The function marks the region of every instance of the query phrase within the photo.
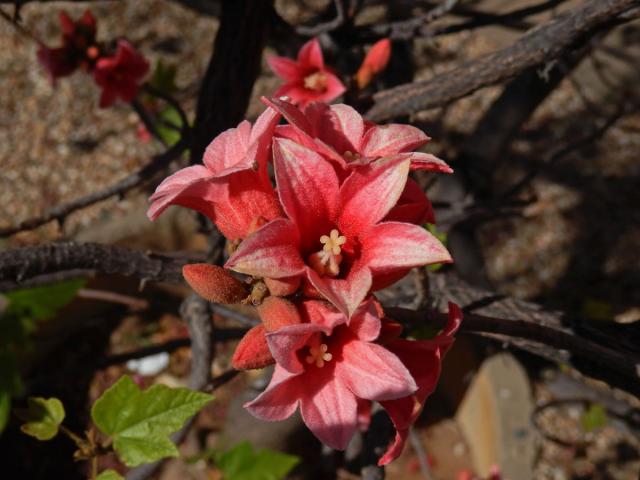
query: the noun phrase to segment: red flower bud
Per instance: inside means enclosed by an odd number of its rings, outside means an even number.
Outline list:
[[[207,264],[192,264],[183,266],[183,275],[188,284],[192,287],[194,291],[207,300],[218,303],[227,304],[231,304],[238,303],[247,297],[248,292],[243,283],[236,279],[228,272],[224,269],[218,266]]]
[[[232,358],[232,365],[234,369],[241,370],[256,369],[263,368],[274,363],[274,360],[268,347],[265,336],[265,329],[264,325],[258,325],[249,330],[241,340],[238,345]]]

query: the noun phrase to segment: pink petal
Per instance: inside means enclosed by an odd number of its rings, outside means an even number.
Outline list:
[[[336,212],[339,188],[337,176],[331,164],[314,151],[299,145],[287,139],[274,139],[274,165],[279,197],[286,213],[297,227],[303,239],[302,249],[306,250],[314,247],[319,241],[320,236],[328,234],[333,226],[332,222]]]
[[[362,232],[382,219],[391,209],[395,205],[404,189],[408,175],[410,161],[404,156],[397,156],[383,159],[356,169],[344,182],[340,189],[340,203],[342,207],[338,224],[341,233],[354,232]]]
[[[273,98],[261,97],[261,101],[268,106],[274,109],[284,116],[286,120],[303,134],[311,135],[312,131],[312,127],[307,118],[299,108],[289,101],[281,98],[275,97]]]
[[[317,38],[313,38],[304,44],[298,52],[298,61],[301,66],[306,68],[313,67],[320,70],[324,69],[324,63],[323,56],[320,44]]]
[[[386,273],[436,263],[448,263],[452,262],[451,256],[447,250],[437,238],[420,226],[398,222],[384,222],[373,227],[363,239],[363,249],[366,253],[368,267],[375,273]]]
[[[266,390],[255,399],[245,404],[245,407],[251,414],[260,419],[268,421],[276,421],[283,420],[291,416],[295,411],[302,393],[303,386],[298,382],[296,376],[288,372],[276,364],[272,378]]]
[[[217,200],[215,206],[215,224],[228,239],[244,239],[259,227],[276,218],[281,217],[282,213],[278,199],[266,175],[266,168],[264,173],[251,170],[240,171],[229,175],[215,182],[223,186],[222,190],[223,194]]]
[[[384,221],[392,221],[410,223],[421,225],[425,223],[435,223],[435,215],[430,201],[415,180],[408,178],[406,185],[397,203],[385,217]]]
[[[354,265],[346,279],[335,279],[328,277],[321,277],[313,270],[307,267],[306,270],[307,277],[311,283],[318,291],[322,295],[336,307],[350,318],[367,295],[372,285],[372,278],[370,270],[365,267],[355,267]]]
[[[362,118],[352,107],[341,104],[330,106],[324,103],[318,102],[310,103],[303,111],[314,128],[315,135],[325,143],[342,155],[347,151],[358,154],[364,130],[364,123]]]
[[[324,331],[331,332],[336,326],[347,323],[347,319],[344,314],[338,311],[327,302],[315,300],[307,300],[301,303],[301,312],[305,320],[321,327]]]
[[[334,74],[326,70],[325,69],[325,73],[327,77],[327,85],[326,90],[318,95],[315,99],[317,101],[331,102],[339,97],[346,91],[346,87],[340,79]]]
[[[197,210],[214,221],[213,201],[221,195],[220,187],[209,181],[212,177],[211,172],[204,166],[196,165],[180,170],[167,178],[157,187],[155,192],[150,198],[151,205],[147,213],[150,220],[154,220],[167,208],[171,205],[180,205]]]
[[[402,430],[396,430],[396,434],[393,442],[388,448],[382,457],[378,460],[378,466],[384,466],[388,464],[400,456],[402,452],[407,439],[409,434],[409,429],[404,429]]]
[[[298,63],[290,58],[272,55],[268,55],[266,59],[269,66],[273,72],[287,83],[291,83],[299,81],[304,74],[304,70],[298,65]]]
[[[381,330],[381,322],[373,299],[369,298],[360,305],[349,322],[349,327],[357,336],[359,340],[371,342],[377,339]]]
[[[453,173],[453,169],[447,165],[444,161],[431,154],[419,152],[413,152],[410,157],[411,161],[411,170],[421,170],[445,173]]]
[[[260,228],[241,243],[238,249],[227,262],[225,267],[241,273],[262,277],[280,278],[296,276],[303,273],[305,266],[299,254],[298,245],[299,240],[296,227],[287,219],[276,219]]]
[[[203,162],[216,176],[223,176],[239,170],[250,169],[254,164],[255,160],[246,156],[249,145],[249,141],[251,132],[251,124],[245,120],[238,125],[238,127],[229,129],[221,133],[209,144],[204,153]]]
[[[324,331],[320,326],[315,324],[306,323],[302,324],[286,326],[266,334],[267,343],[276,363],[289,372],[299,374],[304,372],[305,368],[298,358],[297,351],[306,345],[311,337],[319,332],[330,333],[330,331]]]
[[[383,346],[358,340],[354,340],[343,345],[341,361],[336,362],[336,377],[340,378],[351,391],[359,398],[380,401],[396,399],[408,396],[415,392],[418,388],[413,378],[407,369],[397,357]]]
[[[429,137],[420,130],[410,125],[391,124],[372,127],[368,130],[363,140],[362,154],[367,157],[383,157],[411,151],[425,144],[429,141]]]
[[[318,439],[330,447],[339,450],[345,450],[357,428],[357,402],[353,394],[343,383],[333,376],[330,368],[324,367],[315,370],[316,375],[308,379],[300,404],[303,421]]]

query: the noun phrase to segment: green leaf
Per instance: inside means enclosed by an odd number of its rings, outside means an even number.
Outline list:
[[[9,303],[0,318],[0,347],[10,345],[21,346],[27,341],[28,335],[34,331],[38,322],[53,317],[57,311],[71,301],[75,296],[77,292],[84,284],[85,280],[74,280],[55,284],[5,293],[5,300]]]
[[[96,478],[96,480],[124,480],[124,477],[123,477],[115,471],[111,469],[107,469],[109,470],[105,470],[99,474]]]
[[[172,146],[180,140],[181,136],[180,131],[169,127],[161,122],[165,122],[178,128],[179,130],[182,126],[182,120],[178,111],[172,106],[168,105],[161,110],[158,116],[161,121],[156,124],[156,128],[159,134],[166,143],[170,146]]]
[[[215,458],[216,465],[223,472],[225,480],[279,480],[284,479],[289,472],[299,463],[300,459],[298,457],[267,449],[264,449],[254,452],[253,448],[249,442],[243,442],[238,444],[226,452],[217,454]]]
[[[21,425],[21,430],[26,434],[34,437],[42,441],[50,440],[56,436],[60,425],[65,417],[65,411],[62,402],[56,398],[29,397],[27,400],[28,408],[16,411],[16,414],[27,423]]]
[[[586,412],[582,415],[581,420],[582,427],[585,432],[591,432],[597,429],[602,428],[606,425],[607,421],[607,417],[606,412],[602,406],[598,404],[593,403]]]
[[[91,414],[96,426],[104,433],[112,437],[114,448],[126,465],[132,467],[170,456],[178,456],[178,450],[167,436],[176,431],[192,416],[212,400],[213,396],[183,388],[172,388],[162,385],[155,385],[145,391],[141,390],[129,376],[124,376],[111,387],[94,403]]]

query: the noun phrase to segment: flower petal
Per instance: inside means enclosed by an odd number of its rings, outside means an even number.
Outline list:
[[[226,263],[225,267],[241,273],[262,277],[280,278],[300,275],[304,272],[305,266],[299,253],[298,244],[299,240],[297,229],[288,219],[276,219],[260,228],[241,243],[238,249]]]
[[[378,338],[381,330],[381,321],[378,315],[375,303],[372,297],[363,302],[358,308],[349,322],[349,327],[357,336],[359,340],[372,342]]]
[[[429,141],[429,137],[417,128],[409,125],[392,124],[386,125],[377,125],[369,129],[363,139],[362,154],[367,157],[381,157],[393,155],[404,152],[409,152],[425,144]]]
[[[267,55],[266,59],[269,66],[273,72],[287,83],[299,82],[304,74],[303,70],[297,62],[289,58],[275,55]]]
[[[316,152],[301,146],[287,139],[274,139],[274,166],[278,193],[285,211],[301,233],[303,251],[313,248],[319,241],[320,236],[328,233],[332,227],[332,221],[335,215],[339,189],[338,178],[331,164]]]
[[[283,420],[291,416],[295,411],[302,393],[302,386],[296,377],[276,364],[272,378],[266,390],[252,401],[245,404],[245,407],[251,414],[260,419],[268,421],[274,421]]]
[[[413,394],[418,388],[413,378],[407,369],[395,355],[381,345],[358,340],[354,340],[343,345],[341,361],[336,362],[336,374],[358,398],[380,401],[396,399]]]
[[[336,326],[347,323],[347,319],[343,313],[338,311],[327,302],[314,300],[307,300],[301,303],[301,312],[305,321],[318,325],[324,329],[322,331],[331,332]]]
[[[410,223],[421,225],[425,223],[435,223],[435,215],[431,203],[426,195],[415,180],[408,178],[406,185],[397,203],[386,216],[384,221],[392,221]]]
[[[245,120],[240,123],[237,128],[231,128],[218,135],[206,148],[203,158],[203,162],[211,171],[217,177],[227,175],[239,170],[252,168],[254,163],[254,158],[248,158],[246,154],[249,146],[249,142],[251,131],[251,124]]]
[[[297,374],[302,374],[305,370],[304,366],[300,361],[297,354],[298,350],[304,347],[312,336],[320,332],[329,334],[329,331],[316,324],[304,323],[302,324],[286,326],[266,334],[267,343],[276,363],[289,372]]]
[[[438,239],[422,227],[406,223],[396,222],[384,222],[373,227],[362,240],[363,245],[362,249],[366,254],[367,264],[374,274],[379,273],[387,273],[435,263],[448,263],[452,261],[450,254]]]
[[[421,170],[445,173],[453,173],[453,169],[447,165],[444,161],[431,154],[420,152],[413,152],[410,157],[411,161],[411,170]]]
[[[311,283],[318,291],[321,294],[337,308],[350,318],[367,295],[372,285],[372,278],[370,270],[365,267],[357,267],[356,265],[345,279],[335,279],[328,277],[320,277],[315,271],[310,268],[306,268],[307,277]]]
[[[313,381],[316,385],[304,385],[307,389],[301,399],[300,406],[303,420],[312,433],[325,444],[337,450],[344,450],[353,436],[357,428],[357,401],[352,392],[340,381],[332,376],[331,370],[325,367],[317,370],[318,374],[314,375]],[[324,378],[316,378],[323,374],[327,376]]]
[[[359,233],[365,231],[384,217],[398,201],[407,181],[410,162],[405,155],[381,159],[373,163],[357,168],[344,182],[340,189],[340,204],[342,208],[338,222],[340,232],[346,235],[350,232]]]
[[[358,153],[360,149],[360,145],[364,131],[364,122],[362,118],[355,109],[347,105],[341,104],[330,106],[321,102],[315,102],[310,104],[305,108],[304,112],[311,124],[315,135],[325,143],[330,146],[341,155],[348,151],[352,153]]]
[[[210,181],[212,177],[211,173],[205,166],[195,165],[178,171],[164,180],[157,188],[155,192],[150,198],[151,204],[147,213],[149,219],[154,220],[167,208],[171,205],[179,205],[196,210],[215,222],[215,216],[213,202],[223,194],[220,186]]]
[[[319,69],[324,69],[324,63],[323,56],[320,44],[317,38],[313,38],[304,44],[299,51],[297,59],[300,65],[305,68],[312,67]]]

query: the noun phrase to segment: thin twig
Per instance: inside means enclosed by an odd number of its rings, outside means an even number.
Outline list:
[[[413,449],[418,459],[422,475],[426,480],[432,480],[433,478],[429,464],[428,456],[425,451],[421,440],[419,436],[412,426],[409,430],[409,439]]]
[[[135,311],[139,311],[149,309],[149,304],[146,300],[114,292],[102,290],[83,288],[78,290],[76,295],[80,298],[96,300],[124,305]]]
[[[609,24],[622,13],[637,5],[640,0],[590,0],[571,11],[557,16],[545,24],[530,30],[510,46],[477,59],[466,62],[454,69],[429,80],[402,85],[374,94],[374,106],[365,114],[370,120],[379,121],[441,106],[472,93],[481,88],[496,84],[513,77],[526,69],[550,62],[581,41]]]
[[[301,25],[295,28],[296,33],[301,35],[313,37],[336,29],[343,25],[346,20],[344,0],[334,0],[333,4],[334,4],[336,12],[336,17],[327,22],[309,26]]]

